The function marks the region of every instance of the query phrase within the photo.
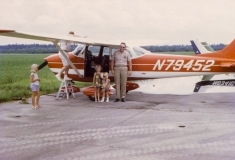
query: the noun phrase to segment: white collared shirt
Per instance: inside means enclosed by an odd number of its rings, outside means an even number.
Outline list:
[[[127,65],[127,60],[128,62],[131,61],[131,59],[129,54],[125,49],[122,54],[120,51],[121,50],[116,50],[118,51],[115,51],[112,57],[112,61],[113,59],[115,61],[114,65]]]
[[[67,41],[63,40],[60,40],[60,46],[63,51],[65,51],[69,52],[71,47],[71,43]]]
[[[71,42],[64,40],[60,40],[60,46],[63,51],[69,52],[71,48]],[[68,36],[74,37],[74,35],[68,34]]]

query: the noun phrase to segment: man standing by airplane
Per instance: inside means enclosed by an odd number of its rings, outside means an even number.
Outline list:
[[[61,53],[62,52],[59,52],[59,56],[62,62],[63,66],[63,67],[59,73],[54,76],[58,79],[58,80],[63,81],[61,77],[61,75],[64,71],[64,80],[73,80],[68,77],[69,66],[70,66],[68,61],[67,60]],[[60,47],[63,51],[67,57],[68,58],[69,58],[68,54],[70,50],[71,46],[71,43],[69,41],[61,40],[60,43]],[[70,31],[68,35],[68,36],[79,37],[81,36],[74,35],[74,32],[72,31]],[[85,36],[84,38],[86,38]]]
[[[130,76],[132,73],[132,66],[131,59],[129,53],[125,50],[126,46],[126,45],[123,41],[120,45],[120,50],[115,51],[112,57],[111,66],[111,71],[114,76],[114,78],[116,86],[116,98],[114,102],[118,102],[121,99],[122,102],[125,102],[126,90],[127,75],[128,76]],[[129,66],[129,72],[128,69],[128,64]]]

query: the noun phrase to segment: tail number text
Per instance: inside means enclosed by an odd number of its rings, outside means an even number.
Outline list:
[[[154,64],[153,70],[162,70],[163,66],[167,66],[165,68],[165,70],[170,70],[168,69],[172,68],[172,70],[177,71],[181,70],[183,68],[187,70],[187,71],[191,69],[194,71],[210,71],[212,66],[214,65],[215,61],[213,60],[191,60],[188,62],[186,64],[184,60],[158,60],[155,65]]]

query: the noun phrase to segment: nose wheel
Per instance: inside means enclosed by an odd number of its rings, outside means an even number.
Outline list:
[[[95,101],[95,97],[93,96],[88,96],[88,97],[91,101]]]

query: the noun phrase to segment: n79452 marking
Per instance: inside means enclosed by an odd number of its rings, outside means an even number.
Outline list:
[[[180,69],[185,68],[188,72],[188,70],[192,69],[192,71],[210,71],[212,66],[214,65],[215,61],[213,60],[191,60],[186,63],[185,64],[185,60],[158,60],[154,66],[152,70],[165,70],[169,70],[172,66],[172,70],[177,71],[182,70]],[[163,68],[164,65],[166,65],[166,68],[164,69]]]

